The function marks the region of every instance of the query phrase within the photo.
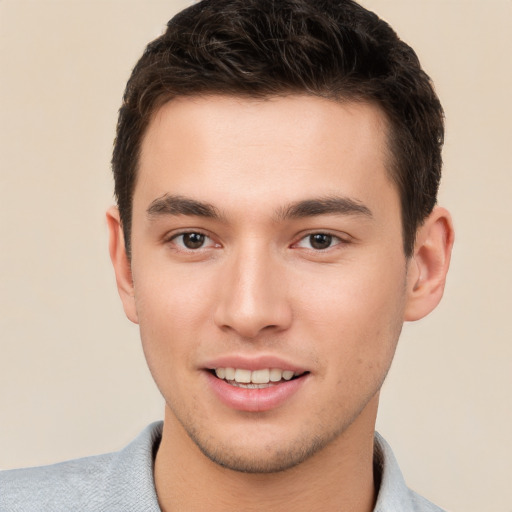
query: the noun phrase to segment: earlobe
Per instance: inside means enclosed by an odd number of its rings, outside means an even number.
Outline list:
[[[407,301],[403,320],[412,321],[422,318],[431,312],[438,304],[442,298],[451,256],[454,239],[454,232],[450,214],[445,208],[436,207],[422,226],[418,229],[413,256],[409,259],[407,285]]]
[[[127,255],[125,247],[124,236],[118,208],[113,206],[106,212],[107,223],[109,234],[109,247],[110,257],[114,268],[118,290],[126,316],[134,323],[138,323],[138,319],[135,304],[135,296],[130,262]]]

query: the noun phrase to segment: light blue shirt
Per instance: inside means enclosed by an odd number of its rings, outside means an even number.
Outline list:
[[[0,472],[0,512],[160,512],[153,477],[154,457],[161,438],[162,422],[150,424],[133,442],[119,452],[83,458],[52,465],[33,468],[11,470]],[[407,488],[395,458],[389,446],[380,435],[375,434],[375,465],[380,474],[380,487],[374,512],[443,512],[442,510]]]

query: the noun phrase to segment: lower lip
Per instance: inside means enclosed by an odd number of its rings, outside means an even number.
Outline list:
[[[300,388],[304,383],[307,378],[307,375],[288,381],[281,381],[280,383],[264,388],[250,389],[233,386],[209,372],[205,372],[207,376],[208,383],[213,391],[222,403],[233,409],[248,412],[261,412],[271,410],[280,406],[290,399]]]

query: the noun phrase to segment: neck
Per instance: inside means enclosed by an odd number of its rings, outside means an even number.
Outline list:
[[[162,439],[155,462],[155,483],[160,506],[163,512],[174,512],[204,510],[215,512],[230,510],[277,512],[292,510],[299,512],[315,510],[330,511],[372,512],[376,497],[373,475],[373,435],[378,396],[374,398],[352,425],[322,450],[297,466],[283,472],[264,474],[241,473],[222,467],[208,459],[191,440],[171,412],[166,410]]]

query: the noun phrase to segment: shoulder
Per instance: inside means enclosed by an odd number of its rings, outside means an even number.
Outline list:
[[[409,490],[410,500],[414,508],[410,509],[416,512],[446,512],[439,507],[418,494],[411,490]]]
[[[52,507],[74,507],[90,501],[94,502],[105,482],[109,467],[113,458],[113,454],[108,454],[69,461],[48,466],[11,470],[0,473],[0,511],[5,512],[45,510],[52,510]]]
[[[149,426],[131,443],[125,448],[118,452],[73,460],[52,465],[32,468],[11,470],[0,472],[0,512],[56,512],[73,510],[90,511],[128,511],[135,506],[136,510],[159,511],[153,481],[153,458],[154,450],[160,439],[161,425],[157,423]]]
[[[374,447],[374,472],[380,483],[376,506],[373,512],[446,512],[407,487],[395,457],[389,444],[376,432]]]

